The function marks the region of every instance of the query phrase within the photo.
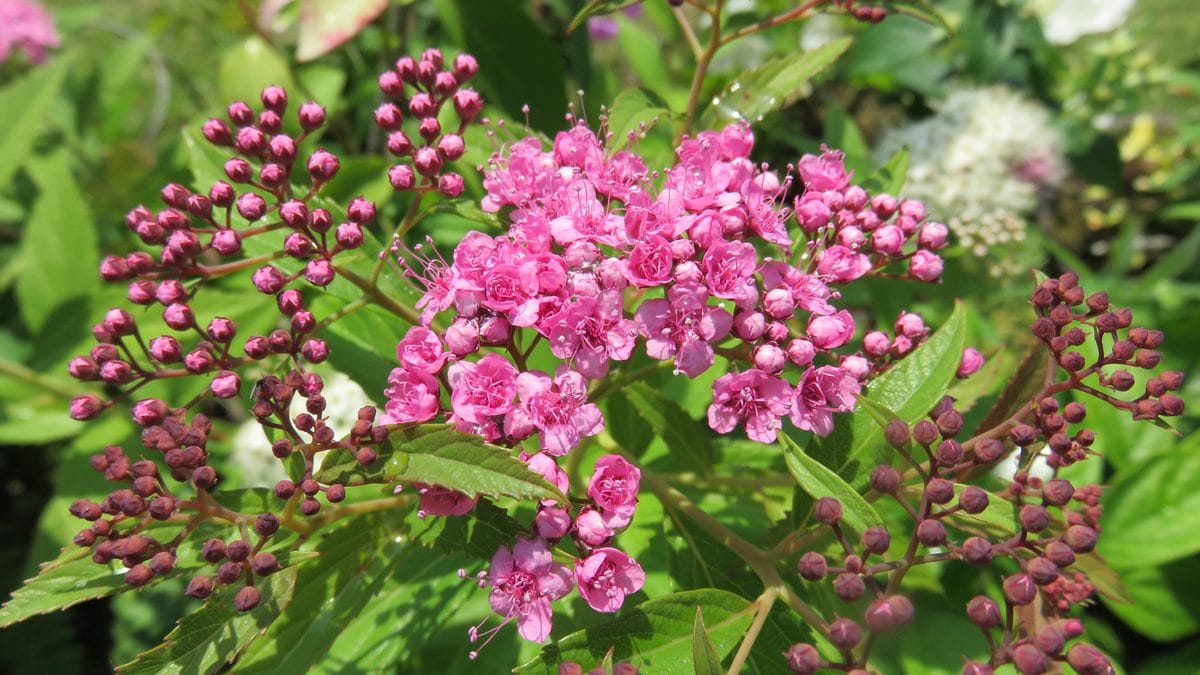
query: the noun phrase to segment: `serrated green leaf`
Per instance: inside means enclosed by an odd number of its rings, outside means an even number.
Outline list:
[[[589,17],[605,14],[612,13],[641,2],[643,0],[590,0],[575,16],[572,20],[568,28],[568,32],[573,32],[582,25]]]
[[[649,425],[656,434],[662,437],[673,456],[689,469],[704,474],[710,473],[713,454],[710,433],[685,412],[678,404],[644,383],[636,382],[622,387],[622,393],[637,412]]]
[[[700,128],[717,128],[733,121],[746,120],[753,122],[774,111],[786,107],[803,96],[808,82],[840,57],[851,46],[852,38],[846,37],[825,44],[809,52],[797,52],[777,58],[743,74],[717,96],[701,116]]]
[[[860,533],[869,527],[883,525],[882,519],[854,488],[830,469],[806,454],[802,448],[786,434],[780,434],[779,441],[783,449],[786,465],[801,489],[815,499],[823,497],[833,497],[839,500],[843,507],[843,517],[847,524]]]
[[[723,675],[721,660],[703,622],[702,608],[697,606],[693,628],[693,664],[694,672],[698,675]]]
[[[177,674],[188,673],[212,673],[234,660],[255,638],[264,633],[291,601],[296,587],[298,568],[290,567],[279,571],[257,586],[262,593],[261,605],[248,612],[239,612],[233,605],[231,592],[222,592],[212,598],[201,608],[183,618],[162,644],[140,655],[133,661],[117,668],[117,672],[122,674],[159,673]]]
[[[501,546],[509,546],[519,536],[527,534],[528,527],[518,522],[505,511],[486,499],[480,499],[473,510],[466,516],[434,519],[426,524],[426,529],[417,537],[421,543],[451,555],[463,555],[476,560],[489,560]]]
[[[518,499],[553,499],[566,504],[567,498],[556,488],[505,449],[488,444],[478,436],[462,433],[446,423],[394,427],[387,441],[379,446],[377,460],[369,466],[361,466],[347,450],[332,451],[315,478],[322,482],[338,482],[350,485],[372,483],[419,482],[438,485],[472,495],[506,496]],[[402,466],[392,461],[398,455],[407,456],[407,463]]]
[[[905,423],[912,424],[926,414],[943,396],[956,376],[965,342],[965,310],[959,302],[944,325],[910,354],[872,382],[867,393],[873,401],[893,412]],[[887,459],[882,430],[869,413],[860,408],[851,415],[837,415],[833,432],[827,438],[815,438],[805,447],[805,453],[833,470],[857,490],[864,487],[870,471],[876,464]]]
[[[614,660],[631,662],[634,666],[647,672],[667,672],[690,671],[692,666],[693,618],[697,608],[703,607],[708,617],[708,631],[718,657],[725,655],[738,643],[752,621],[754,610],[750,602],[729,592],[713,589],[703,589],[676,593],[649,601],[621,613],[616,619],[567,636],[545,647],[537,658],[517,668],[515,672],[537,672],[556,673],[559,662],[596,663],[610,649],[614,649]]]
[[[52,119],[47,113],[55,99],[71,64],[70,58],[60,56],[45,66],[31,70],[28,75],[0,90],[0,157],[5,158],[0,164],[0,186],[8,186],[15,172],[23,166],[39,136],[40,129]]]
[[[63,549],[62,554],[55,560],[44,564],[39,574],[16,590],[0,610],[0,629],[37,615],[57,611],[85,601],[103,597],[129,589],[123,578],[125,570],[120,564],[100,565],[91,559],[89,550],[76,547]]]
[[[608,113],[608,129],[612,134],[612,138],[607,147],[611,153],[624,148],[630,141],[630,137],[639,133],[645,128],[651,127],[661,118],[672,115],[665,102],[651,92],[643,89],[629,89],[617,94]]]
[[[1177,451],[1157,456],[1143,463],[1133,465],[1117,474],[1105,495],[1104,536],[1099,539],[1098,551],[1117,569],[1159,564],[1184,557],[1200,551],[1200,539],[1194,535],[1200,527],[1200,490],[1196,487],[1200,474],[1200,437],[1194,435],[1191,441]]]
[[[40,331],[59,310],[64,319],[75,320],[83,329],[81,307],[99,286],[98,265],[100,260],[96,233],[87,202],[71,172],[68,154],[63,150],[29,160],[28,170],[40,190],[22,236],[20,252],[22,263],[16,282],[18,306],[27,326],[34,332]]]

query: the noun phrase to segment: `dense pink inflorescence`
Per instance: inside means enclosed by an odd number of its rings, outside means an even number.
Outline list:
[[[7,61],[15,50],[20,50],[31,63],[40,63],[46,60],[48,49],[58,47],[62,41],[55,28],[53,18],[40,3],[29,0],[0,0],[0,63]]]

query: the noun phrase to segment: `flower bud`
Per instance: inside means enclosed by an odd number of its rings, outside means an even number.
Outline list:
[[[994,551],[993,546],[983,538],[979,537],[971,537],[963,542],[962,549],[962,559],[969,564],[981,567],[990,564],[993,557]]]
[[[92,419],[99,415],[105,409],[105,404],[98,397],[89,394],[75,397],[70,403],[70,417],[78,421],[84,421]]]
[[[471,89],[461,89],[453,94],[453,103],[456,113],[464,122],[472,120],[477,116],[482,109],[483,105],[483,101],[477,92]]]
[[[145,585],[153,579],[154,573],[151,568],[144,564],[137,564],[130,568],[127,572],[124,578],[125,582],[131,586],[136,587],[140,587]]]
[[[1013,664],[1019,674],[1024,675],[1041,675],[1049,671],[1052,663],[1043,651],[1033,644],[1023,643],[1015,647],[1013,651]]]
[[[213,583],[208,577],[202,576],[197,576],[190,580],[185,591],[186,596],[196,599],[205,599],[210,595],[213,589]]]
[[[891,466],[881,465],[875,468],[870,475],[869,481],[872,489],[882,494],[893,494],[898,488],[901,481],[901,477],[898,471]]]
[[[867,528],[863,533],[861,538],[864,549],[867,553],[881,555],[887,551],[891,543],[890,535],[884,526],[873,526]]]
[[[974,455],[977,462],[981,464],[990,464],[999,460],[1005,454],[1005,448],[1003,443],[997,439],[991,438],[979,440],[974,449]]]
[[[820,522],[826,525],[835,525],[841,520],[843,510],[840,501],[832,497],[822,497],[816,501],[813,510],[814,517]]]
[[[261,601],[261,594],[254,586],[244,586],[239,590],[235,596],[234,603],[237,610],[241,612],[247,612],[252,610],[258,606]]]
[[[862,639],[862,631],[858,624],[849,619],[844,618],[840,618],[829,624],[828,634],[831,642],[838,648],[842,650],[849,650],[854,648]]]
[[[1095,549],[1097,537],[1096,531],[1092,528],[1085,525],[1071,525],[1066,531],[1063,536],[1063,541],[1077,554],[1089,553]]]
[[[815,647],[809,644],[799,643],[792,646],[785,655],[789,668],[797,675],[811,675],[819,669],[821,661],[820,656]]]
[[[753,358],[755,367],[767,373],[772,375],[780,373],[783,369],[787,361],[786,355],[783,350],[771,343],[764,343],[756,348],[753,354]]]
[[[202,133],[207,140],[214,145],[221,146],[227,146],[232,144],[232,135],[230,129],[222,119],[211,118],[206,121],[202,127]]]
[[[1037,595],[1037,587],[1030,575],[1023,573],[1018,573],[1005,578],[1003,584],[1004,593],[1006,598],[1015,605],[1022,606],[1033,602]]]
[[[967,615],[971,622],[982,629],[989,630],[1000,626],[1002,620],[998,604],[989,597],[981,595],[973,598],[967,603]]]
[[[1021,507],[1019,514],[1019,521],[1023,529],[1029,532],[1040,532],[1046,529],[1049,524],[1049,514],[1045,507],[1033,504],[1028,504]]]
[[[402,164],[391,167],[388,173],[389,181],[395,190],[400,191],[405,191],[410,190],[414,187],[416,178],[412,166]]]
[[[853,602],[862,597],[865,592],[865,584],[861,576],[857,574],[847,572],[838,575],[834,580],[833,584],[833,588],[838,597],[847,602]]]
[[[334,177],[340,168],[340,163],[337,157],[323,148],[320,148],[309,156],[307,164],[307,170],[314,180],[321,182],[326,182]]]
[[[237,231],[230,229],[222,229],[213,234],[211,243],[214,250],[224,256],[233,255],[241,250],[241,236]]]
[[[268,552],[260,552],[254,556],[251,565],[255,574],[261,576],[267,576],[279,570],[280,566],[276,556]]]
[[[1110,661],[1096,648],[1083,643],[1077,643],[1071,647],[1067,654],[1067,660],[1070,665],[1080,675],[1107,675],[1113,670]]]
[[[302,129],[307,132],[311,132],[324,124],[326,116],[324,107],[314,102],[309,101],[301,105],[298,111],[298,120]]]
[[[827,574],[827,561],[823,555],[813,551],[809,551],[802,555],[797,564],[797,568],[798,572],[802,578],[808,581],[819,581]]]
[[[241,195],[236,202],[236,207],[239,214],[247,220],[252,222],[261,219],[266,212],[266,202],[262,197],[255,193],[248,192]]]
[[[925,519],[919,523],[916,531],[917,537],[924,546],[931,548],[941,546],[945,544],[947,540],[947,533],[945,527],[940,521],[933,519]]]
[[[456,134],[445,134],[438,140],[437,149],[440,155],[447,161],[454,161],[462,157],[465,152],[465,143],[462,137]]]
[[[1029,561],[1026,566],[1026,570],[1032,580],[1039,585],[1045,585],[1051,583],[1057,579],[1059,575],[1059,567],[1051,561],[1044,557],[1038,557]]]
[[[950,502],[954,497],[954,489],[952,481],[942,478],[933,478],[926,484],[925,493],[930,502],[936,504],[945,504]]]

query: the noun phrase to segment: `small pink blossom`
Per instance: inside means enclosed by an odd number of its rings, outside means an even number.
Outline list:
[[[61,40],[55,28],[53,17],[38,3],[28,0],[0,0],[0,63],[8,60],[14,49],[20,49],[31,63],[42,63],[46,58],[48,48],[59,47]]]
[[[580,511],[575,521],[575,535],[582,542],[588,546],[599,546],[609,541],[617,533],[606,522],[602,514],[590,506],[584,506]]]
[[[740,241],[716,241],[709,247],[704,256],[701,265],[709,292],[714,296],[731,300],[739,307],[749,307],[758,300],[758,292],[752,277],[756,271],[757,255],[752,244]]]
[[[610,547],[603,547],[594,550],[588,557],[575,564],[575,578],[580,594],[591,607],[598,612],[611,613],[620,610],[626,596],[635,593],[641,589],[645,581],[645,573],[639,564],[632,558],[620,550]]]
[[[822,316],[816,315],[810,317],[807,327],[807,333],[814,346],[820,349],[833,349],[847,344],[853,335],[855,328],[855,321],[848,311],[843,310],[834,314]]]
[[[605,524],[614,530],[624,528],[631,521],[637,506],[637,494],[639,489],[641,473],[639,469],[620,456],[610,454],[600,458],[596,463],[594,472],[589,482],[587,492],[605,518]]]
[[[788,413],[790,407],[791,387],[784,381],[757,369],[750,369],[740,373],[729,373],[718,378],[713,384],[713,402],[708,409],[708,421],[711,428],[719,433],[729,433],[739,424],[744,424],[748,435],[751,439],[763,443],[773,443],[776,439],[777,432],[782,426],[781,418]]]
[[[914,253],[910,260],[909,270],[913,277],[926,282],[932,282],[939,279],[943,271],[943,261],[938,255],[923,249]]]
[[[791,419],[796,428],[811,431],[823,438],[833,431],[833,413],[851,411],[862,388],[857,379],[845,369],[833,365],[807,369],[795,390],[792,402]]]
[[[388,387],[384,390],[388,400],[384,407],[391,422],[398,423],[425,422],[436,416],[440,409],[438,381],[428,373],[422,370],[404,367],[393,369],[388,378]]]
[[[848,283],[861,277],[871,270],[872,264],[869,257],[840,245],[834,245],[821,252],[818,264],[818,272],[825,278],[834,283]]]
[[[516,379],[521,408],[539,431],[541,448],[547,455],[560,456],[575,448],[582,439],[599,433],[604,427],[604,420],[599,408],[595,404],[588,402],[586,382],[581,374],[564,368],[552,379],[543,372],[533,371],[522,373]]]
[[[422,518],[429,516],[455,516],[464,515],[472,510],[476,503],[475,499],[460,492],[439,486],[420,483],[414,483],[413,487],[417,489],[420,496],[420,502],[418,516]]]
[[[714,358],[712,344],[721,340],[730,332],[733,317],[724,309],[706,305],[707,293],[700,286],[680,284],[671,286],[667,291],[667,299],[652,299],[643,302],[636,312],[635,319],[640,333],[646,338],[647,353],[652,358],[664,360],[674,357],[679,371],[694,378],[713,364]]]
[[[601,379],[607,372],[611,361],[624,361],[630,357],[636,340],[636,323],[622,316],[622,301],[618,292],[604,292],[595,298],[583,297],[566,304],[541,324],[541,329],[548,339],[551,351],[558,358],[571,361],[578,372],[591,379]]]
[[[805,154],[798,162],[797,169],[806,190],[818,192],[832,191],[841,191],[849,185],[850,175],[845,169],[842,153],[822,147],[822,154],[817,156]]]
[[[539,537],[549,540],[557,540],[562,538],[570,531],[572,523],[569,510],[565,508],[555,507],[549,507],[542,505],[539,509],[534,520],[534,528]]]
[[[625,276],[632,285],[643,287],[650,287],[665,284],[671,277],[672,266],[674,259],[670,244],[666,239],[657,235],[649,235],[637,243],[629,253],[624,269]]]
[[[476,362],[458,361],[448,368],[448,381],[452,389],[452,406],[455,416],[469,422],[480,422],[488,418],[508,413],[512,409],[517,390],[516,381],[517,369],[499,354],[489,353]]]
[[[963,378],[967,377],[979,371],[984,363],[984,357],[978,350],[969,347],[964,350],[957,372],[958,377]]]
[[[443,349],[442,343],[437,334],[426,328],[419,326],[413,326],[406,334],[404,338],[399,341],[396,348],[397,357],[402,366],[412,369],[434,374],[441,370],[449,356]]]
[[[520,637],[539,644],[547,639],[551,631],[552,615],[551,602],[568,594],[573,586],[571,573],[566,566],[555,563],[545,541],[541,539],[522,539],[511,548],[502,547],[493,556],[488,576],[492,587],[489,597],[489,602],[493,610],[506,619],[516,618]]]

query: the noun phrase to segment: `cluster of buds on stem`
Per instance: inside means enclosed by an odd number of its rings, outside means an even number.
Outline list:
[[[1073,272],[1040,282],[1030,301],[1038,314],[1032,330],[1049,348],[1050,367],[1040,392],[1008,418],[963,440],[964,419],[949,396],[912,427],[896,419],[886,426],[885,437],[901,461],[876,467],[870,474],[868,499],[891,498],[907,513],[913,523],[903,555],[887,559],[892,535],[882,526],[867,527],[855,547],[845,532],[841,502],[829,497],[816,501],[812,518],[832,531],[840,552],[832,558],[816,550],[804,553],[797,564],[800,576],[811,583],[829,579],[837,597],[860,608],[862,620],[837,617],[825,632],[842,657],[833,660],[809,644],[798,644],[786,655],[795,673],[810,673],[822,668],[851,670],[867,663],[871,634],[891,631],[913,619],[913,604],[897,591],[906,572],[916,565],[955,560],[984,570],[996,566],[1009,570],[1000,581],[1003,597],[998,601],[981,594],[967,604],[967,616],[982,632],[990,654],[986,661],[969,661],[962,672],[983,675],[1009,663],[1022,675],[1041,675],[1064,661],[1081,673],[1111,673],[1110,661],[1092,646],[1074,641],[1084,633],[1082,622],[1070,615],[1071,607],[1087,601],[1097,589],[1076,563],[1094,551],[1101,528],[1100,486],[1077,486],[1055,475],[1058,469],[1087,458],[1095,433],[1079,426],[1087,416],[1086,403],[1070,399],[1090,397],[1149,421],[1182,413],[1182,402],[1170,392],[1181,386],[1182,374],[1167,372],[1148,378],[1145,391],[1135,400],[1121,400],[1114,394],[1131,389],[1133,377],[1125,367],[1152,368],[1159,362],[1160,331],[1131,327],[1131,311],[1111,308],[1106,294],[1086,296]],[[968,481],[1015,453],[1018,457],[1008,486],[993,494]],[[970,519],[988,510],[1013,517],[1012,531],[998,534]],[[1090,360],[1070,348],[1084,346],[1088,339],[1087,330],[1099,354]],[[1039,475],[1038,463],[1049,475]]]

